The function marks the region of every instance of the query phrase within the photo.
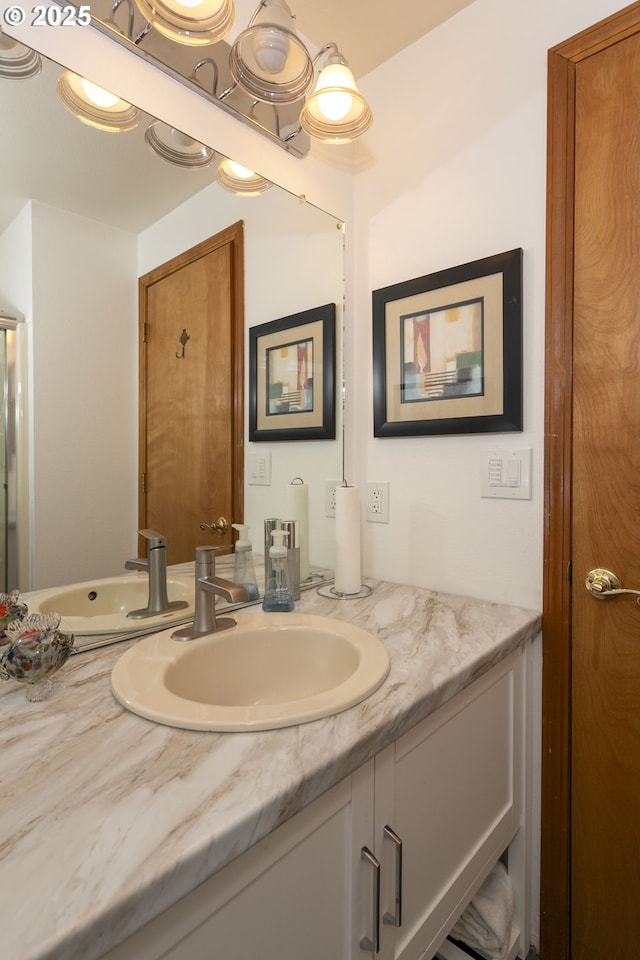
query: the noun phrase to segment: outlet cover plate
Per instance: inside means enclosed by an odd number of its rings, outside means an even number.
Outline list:
[[[381,523],[389,523],[389,481],[382,482],[370,482],[367,484],[366,517],[367,521]]]
[[[325,480],[325,516],[331,518],[335,518],[336,514],[336,488],[343,485],[343,480]]]

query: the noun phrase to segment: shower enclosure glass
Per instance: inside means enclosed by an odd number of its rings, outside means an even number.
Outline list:
[[[16,428],[15,420],[16,402],[15,386],[16,338],[15,329],[10,321],[0,317],[0,393],[1,397],[0,422],[0,592],[7,592],[17,587],[18,581],[17,523]]]

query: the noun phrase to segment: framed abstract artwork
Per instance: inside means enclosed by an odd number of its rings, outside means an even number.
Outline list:
[[[309,440],[336,439],[336,381],[335,303],[322,306],[249,328],[249,441]]]
[[[373,291],[373,363],[374,437],[396,437],[521,431],[523,427],[522,363],[522,252],[520,248]]]

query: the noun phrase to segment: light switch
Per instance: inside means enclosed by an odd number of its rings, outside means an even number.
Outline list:
[[[503,448],[486,451],[481,456],[481,497],[513,499],[531,499],[531,474],[532,448],[523,448],[517,449]]]
[[[252,454],[249,458],[248,483],[251,485],[271,485],[271,453]]]

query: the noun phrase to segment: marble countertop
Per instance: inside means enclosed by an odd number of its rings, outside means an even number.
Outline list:
[[[534,611],[370,580],[373,592],[368,598],[342,601],[305,591],[295,608],[300,612],[346,619],[380,637],[389,652],[392,667],[383,685],[364,702],[336,716],[274,731],[221,734],[180,730],[150,722],[122,708],[110,692],[110,672],[116,660],[133,641],[83,652],[71,658],[55,679],[55,694],[42,704],[27,702],[24,687],[13,681],[0,683],[0,888],[3,897],[2,956],[10,960],[96,960],[346,776],[540,630],[540,615]]]

